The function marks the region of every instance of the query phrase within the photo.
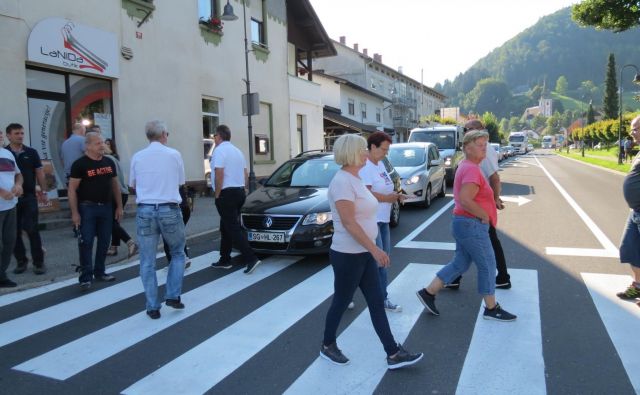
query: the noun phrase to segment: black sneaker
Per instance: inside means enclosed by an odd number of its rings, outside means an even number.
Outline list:
[[[34,264],[33,272],[37,275],[41,275],[46,273],[46,266],[42,263],[40,264]]]
[[[116,278],[113,276],[109,274],[104,274],[95,276],[95,280],[103,282],[111,282],[115,281]]]
[[[640,288],[637,288],[633,282],[625,291],[619,292],[615,295],[621,299],[626,300],[632,300],[640,297]]]
[[[181,301],[179,296],[177,299],[166,299],[165,302],[166,305],[175,309],[184,309],[185,306]]]
[[[152,319],[158,319],[161,317],[160,312],[159,310],[149,310],[145,313]]]
[[[428,293],[425,288],[423,288],[416,292],[417,297],[420,301],[430,313],[436,316],[439,316],[439,312],[435,305],[435,296]]]
[[[392,357],[388,356],[387,359],[388,369],[393,370],[412,365],[420,361],[423,357],[423,353],[418,353],[414,354],[407,351],[399,344],[398,345],[399,351]]]
[[[16,268],[13,271],[14,274],[19,274],[23,273],[27,270],[28,260],[26,259],[22,260],[18,260]]]
[[[349,360],[341,351],[337,346],[337,342],[335,342],[329,346],[321,345],[320,356],[325,359],[337,365],[345,365],[349,364]]]
[[[460,276],[458,277],[448,284],[446,284],[445,283],[444,288],[454,290],[459,290],[460,285],[462,276]]]
[[[0,280],[0,288],[12,288],[17,286],[18,285],[14,282],[8,279],[2,279],[4,280]]]
[[[255,270],[257,266],[261,264],[261,260],[257,259],[255,262],[249,263],[244,271],[245,274],[250,274]]]
[[[81,291],[88,291],[91,287],[91,283],[90,281],[80,282],[80,287]]]
[[[506,281],[496,281],[495,289],[510,289],[512,285],[509,279]]]
[[[217,262],[212,263],[211,266],[212,267],[218,269],[231,269],[232,267],[232,265],[230,261],[223,261],[222,259]]]
[[[493,320],[507,322],[516,320],[517,316],[506,311],[502,309],[500,305],[497,302],[496,305],[493,309],[489,309],[485,307],[484,311],[483,318],[489,320]]]

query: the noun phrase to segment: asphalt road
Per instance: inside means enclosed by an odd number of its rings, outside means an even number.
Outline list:
[[[485,394],[635,394],[640,393],[639,347],[640,309],[634,303],[618,301],[614,294],[630,283],[630,270],[616,259],[617,247],[628,211],[621,196],[623,175],[592,167],[542,151],[506,161],[502,166],[503,194],[509,200],[499,216],[498,230],[512,278],[513,289],[497,291],[497,298],[504,308],[519,316],[513,324],[486,321],[479,317],[482,301],[476,290],[475,268],[466,273],[459,291],[443,290],[438,297],[439,318],[426,314],[414,294],[452,257],[450,228],[451,196],[435,200],[431,208],[404,207],[400,225],[392,230],[392,265],[389,275],[390,300],[403,305],[403,313],[387,313],[395,336],[406,348],[425,352],[425,357],[419,365],[395,372],[387,371],[382,349],[372,329],[362,294],[355,295],[356,309],[346,311],[340,327],[339,346],[352,361],[347,367],[332,366],[318,357],[324,319],[332,294],[332,273],[326,257],[268,257],[252,275],[244,275],[239,265],[228,271],[208,268],[218,255],[210,248],[218,243],[207,234],[190,242],[193,263],[185,278],[183,290],[184,311],[162,308],[162,319],[152,321],[144,314],[144,300],[134,261],[117,270],[118,282],[97,286],[87,295],[80,295],[75,279],[0,297],[0,392],[15,394],[207,393],[236,394],[318,393]],[[159,268],[160,282],[166,274]]]

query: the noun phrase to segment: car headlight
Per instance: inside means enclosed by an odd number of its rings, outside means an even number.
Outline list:
[[[416,183],[420,180],[420,176],[418,175],[414,175],[405,181],[406,186],[407,185],[411,185]]]
[[[304,219],[302,224],[305,225],[322,225],[332,220],[332,216],[331,212],[324,212],[320,213],[316,213],[308,214]]]
[[[451,164],[451,157],[445,157],[444,162],[445,166],[450,166]]]

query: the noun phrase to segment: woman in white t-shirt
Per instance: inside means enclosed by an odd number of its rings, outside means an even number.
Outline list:
[[[376,245],[389,255],[391,250],[390,235],[390,229],[389,225],[391,208],[393,203],[403,200],[404,195],[394,192],[394,184],[382,161],[389,151],[389,147],[392,141],[388,134],[381,132],[375,132],[370,135],[367,140],[369,155],[365,165],[359,172],[361,179],[377,200],[378,204],[376,218],[378,229],[378,234],[376,240]],[[384,306],[387,311],[396,312],[402,312],[402,307],[393,303],[388,299],[387,286],[387,268],[384,266],[379,266],[379,271],[380,283],[384,296]]]
[[[334,145],[335,162],[342,166],[329,185],[328,198],[331,208],[334,227],[334,233],[330,250],[330,260],[334,273],[334,295],[326,317],[323,343],[321,344],[320,356],[338,365],[346,365],[350,360],[342,354],[336,343],[336,334],[342,315],[351,301],[358,286],[365,296],[374,328],[380,339],[387,354],[388,369],[395,369],[414,364],[424,357],[422,353],[413,354],[406,351],[395,340],[391,333],[384,306],[384,298],[379,284],[378,265],[389,266],[389,257],[385,252],[376,246],[374,242],[378,232],[376,217],[378,202],[359,177],[359,172],[367,159],[366,141],[361,136],[346,134],[337,139]]]

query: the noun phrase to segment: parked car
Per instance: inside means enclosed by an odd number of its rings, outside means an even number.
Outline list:
[[[404,203],[417,203],[425,207],[430,207],[433,196],[443,197],[446,192],[446,172],[436,145],[432,143],[399,143],[391,145],[388,155],[389,161],[395,168],[401,178],[402,190],[408,197]]]
[[[309,151],[287,161],[262,183],[262,187],[250,194],[241,210],[241,224],[247,232],[250,246],[258,253],[305,255],[328,253],[333,234],[333,222],[327,195],[328,185],[340,167],[336,164],[332,153],[317,151]],[[400,177],[385,157],[383,161],[398,191],[400,191]],[[399,206],[395,205],[391,210],[390,226],[397,226],[400,218]]]
[[[533,151],[534,149],[534,148],[533,144],[528,144],[528,149],[529,151]]]
[[[208,187],[210,188],[212,187],[211,182],[211,175],[210,162],[213,150],[215,146],[215,143],[213,139],[203,139],[204,155],[204,169],[205,179]]]
[[[505,148],[507,153],[508,153],[508,157],[512,157],[516,155],[516,148],[510,145],[507,145],[503,147]],[[530,150],[532,149],[531,147]]]
[[[497,143],[489,143],[489,146],[496,152],[498,157],[498,161],[502,161],[504,158],[504,151],[502,151],[500,145]]]
[[[428,142],[436,145],[446,171],[448,181],[452,186],[459,163],[464,159],[464,155],[462,151],[462,139],[464,134],[463,127],[458,125],[442,125],[428,128],[416,128],[411,130],[408,142]]]

